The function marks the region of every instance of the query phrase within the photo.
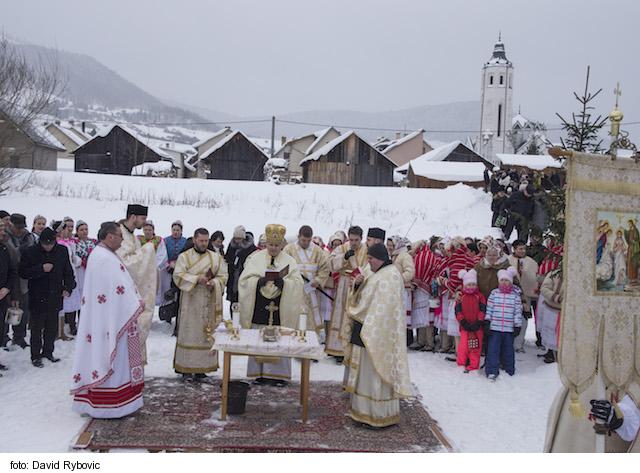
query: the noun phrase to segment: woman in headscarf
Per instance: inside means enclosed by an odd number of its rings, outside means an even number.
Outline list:
[[[88,234],[89,234],[88,224],[82,220],[78,220],[76,224],[76,255],[81,259],[81,264],[76,269],[76,289],[81,297],[82,294],[88,258],[91,253],[98,243],[96,239],[89,238]],[[71,331],[73,335],[77,335],[77,328],[74,320]],[[78,310],[78,322],[80,315],[80,310]],[[67,322],[70,323],[69,319]]]

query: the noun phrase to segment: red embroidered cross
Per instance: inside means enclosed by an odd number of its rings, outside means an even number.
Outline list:
[[[97,298],[97,299],[100,304],[104,304],[106,301],[107,300],[105,295],[104,294],[100,294]]]
[[[83,296],[81,300],[81,304],[84,305],[85,305],[85,297]]]
[[[75,382],[76,383],[80,382],[81,378],[81,377],[80,373],[78,373],[73,377]]]
[[[124,286],[117,286],[116,291],[117,294],[119,295],[123,295],[125,293],[125,289]]]
[[[90,343],[92,342],[92,338],[91,334],[87,334],[86,337],[87,342]]]
[[[93,372],[92,370],[92,377],[93,379],[97,379],[98,377],[98,371],[94,370]]]

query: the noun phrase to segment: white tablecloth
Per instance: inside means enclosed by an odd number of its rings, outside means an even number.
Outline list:
[[[279,340],[275,342],[266,342],[262,340],[259,329],[240,329],[239,340],[231,340],[231,334],[224,330],[219,330],[214,333],[214,342],[212,350],[224,351],[242,355],[265,356],[274,356],[313,359],[320,359],[324,357],[324,351],[318,340],[317,335],[314,331],[306,331],[306,342],[300,342],[296,336],[281,336]]]

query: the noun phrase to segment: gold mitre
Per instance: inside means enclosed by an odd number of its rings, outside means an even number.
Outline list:
[[[270,224],[266,226],[265,231],[266,239],[267,243],[272,244],[280,244],[284,242],[286,232],[286,228],[279,224]]]

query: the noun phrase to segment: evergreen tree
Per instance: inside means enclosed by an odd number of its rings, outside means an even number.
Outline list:
[[[590,68],[588,65],[587,70],[584,93],[580,96],[574,91],[574,96],[580,104],[580,110],[576,113],[572,113],[571,120],[566,119],[557,113],[562,123],[562,128],[566,136],[560,139],[564,149],[582,152],[601,153],[605,150],[601,147],[603,140],[600,136],[600,132],[606,123],[608,117],[602,117],[602,114],[592,119],[593,102],[603,89],[599,89],[594,93],[589,92],[589,78]],[[542,201],[549,218],[545,234],[554,234],[560,242],[564,240],[565,226],[565,217],[564,213],[566,197],[564,188],[555,186],[543,197]]]

